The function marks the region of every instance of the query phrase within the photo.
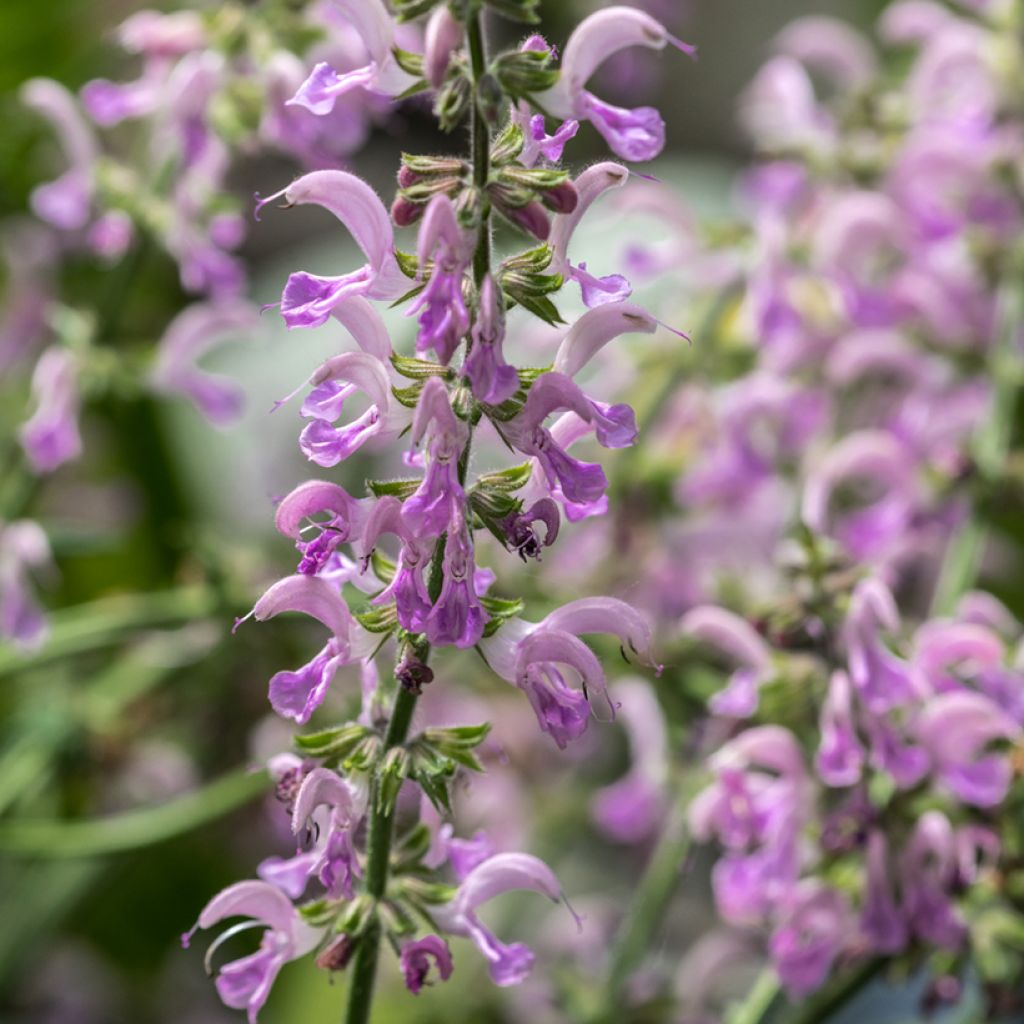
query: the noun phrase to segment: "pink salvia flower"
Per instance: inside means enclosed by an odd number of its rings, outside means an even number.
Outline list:
[[[648,106],[629,110],[616,107],[601,100],[584,87],[601,64],[620,51],[637,45],[660,51],[669,43],[691,56],[695,55],[695,49],[670,35],[662,24],[649,15],[637,9],[623,6],[613,6],[596,12],[583,20],[571,34],[563,53],[561,79],[552,89],[538,96],[539,102],[554,115],[590,121],[617,155],[631,161],[650,161],[662,151],[665,139],[665,124],[658,111]]]
[[[37,408],[19,430],[21,445],[34,471],[41,474],[51,472],[81,454],[82,444],[78,423],[81,400],[78,385],[79,363],[72,352],[64,348],[52,347],[42,354],[33,373],[32,386]]]
[[[404,943],[401,948],[400,963],[406,986],[413,994],[418,995],[426,984],[432,962],[441,981],[448,981],[453,971],[453,962],[447,943],[437,935],[429,935],[420,939]]]
[[[326,322],[334,308],[344,299],[356,295],[374,299],[396,299],[407,290],[407,280],[401,272],[394,254],[394,238],[390,218],[384,205],[372,188],[356,176],[340,170],[313,171],[298,179],[286,188],[258,203],[257,212],[268,203],[283,197],[287,206],[309,204],[319,205],[333,213],[350,232],[368,260],[364,266],[349,274],[336,277],[322,277],[299,271],[290,276],[283,293],[281,305],[282,316],[289,327],[316,327]]]

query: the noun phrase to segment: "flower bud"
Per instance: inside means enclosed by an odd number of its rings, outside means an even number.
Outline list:
[[[407,227],[417,222],[422,217],[425,207],[420,204],[415,203],[402,196],[397,196],[391,206],[391,218],[398,227]]]
[[[442,86],[452,54],[459,48],[463,40],[463,27],[446,5],[435,10],[428,21],[425,32],[424,49],[424,76],[434,89],[438,89]]]

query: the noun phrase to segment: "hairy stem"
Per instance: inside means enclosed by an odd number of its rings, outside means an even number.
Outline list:
[[[481,221],[473,263],[475,283],[479,286],[490,269],[491,249],[490,206],[484,191],[488,182],[490,171],[489,161],[490,133],[480,105],[478,93],[479,83],[486,70],[486,53],[480,13],[474,9],[469,16],[467,26],[467,37],[473,78],[474,100],[471,107],[471,143],[474,175],[473,180],[482,200]]]

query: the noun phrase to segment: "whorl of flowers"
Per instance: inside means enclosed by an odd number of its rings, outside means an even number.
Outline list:
[[[395,826],[398,805],[418,789],[439,812],[450,812],[449,787],[456,770],[480,771],[475,751],[489,726],[415,729],[416,698],[435,677],[428,660],[436,647],[476,648],[497,674],[524,693],[542,730],[561,748],[585,732],[592,714],[614,710],[601,662],[582,637],[611,633],[627,657],[653,667],[650,631],[636,610],[614,598],[579,598],[532,622],[519,599],[491,594],[494,574],[477,564],[477,536],[489,532],[510,555],[533,560],[556,542],[563,513],[573,519],[605,508],[607,480],[602,466],[570,455],[570,445],[590,434],[607,450],[632,446],[639,435],[633,409],[590,395],[573,379],[597,351],[620,335],[657,329],[651,314],[626,301],[631,289],[623,277],[596,278],[568,257],[572,234],[583,212],[607,190],[624,186],[630,172],[619,163],[599,162],[575,178],[558,162],[578,123],[549,124],[532,101],[593,121],[618,155],[648,160],[662,148],[664,126],[654,110],[626,111],[598,100],[583,87],[602,61],[624,47],[679,45],[654,18],[628,7],[610,7],[584,20],[568,40],[559,72],[553,48],[535,34],[509,53],[487,54],[480,3],[446,4],[408,0],[397,5],[400,21],[428,15],[422,55],[395,46],[395,21],[380,1],[339,4],[366,43],[371,63],[347,73],[318,62],[289,102],[324,118],[356,86],[383,92],[434,90],[434,111],[447,132],[471,120],[471,152],[464,157],[404,154],[390,211],[367,182],[344,170],[324,167],[305,174],[258,205],[317,205],[333,215],[356,242],[366,262],[329,277],[296,270],[285,283],[279,309],[289,328],[344,329],[356,344],[314,369],[301,408],[300,448],[311,462],[328,471],[368,445],[400,452],[415,476],[372,481],[353,493],[326,475],[301,483],[277,504],[275,526],[299,551],[295,572],[269,587],[250,613],[259,622],[293,611],[311,617],[326,629],[324,646],[300,669],[278,671],[269,682],[269,700],[277,714],[303,725],[318,711],[342,665],[361,666],[364,713],[356,721],[296,736],[297,751],[272,765],[280,797],[289,808],[298,850],[292,858],[264,860],[257,881],[242,882],[217,895],[200,914],[198,928],[238,915],[265,929],[259,951],[218,969],[217,987],[223,1001],[256,1017],[282,964],[311,953],[320,967],[353,973],[348,1020],[367,1020],[381,938],[396,951],[409,989],[416,994],[432,974],[446,981],[454,966],[445,936],[467,937],[479,948],[497,985],[520,983],[534,958],[527,946],[501,942],[477,916],[481,905],[508,889],[532,890],[559,902],[562,888],[546,864],[524,853],[496,852],[484,839],[458,840],[431,815]],[[551,296],[575,278],[590,309],[565,334],[544,367],[518,367],[508,362],[507,327],[530,314],[555,327],[564,324]],[[396,353],[374,302],[404,303],[417,323],[415,354]],[[472,446],[488,436],[513,454],[512,466],[472,472]],[[492,218],[497,214],[529,242],[525,250],[492,257]],[[501,0],[494,12],[528,25],[536,19],[531,0]],[[396,246],[395,225],[419,232],[410,252]],[[394,669],[378,681],[376,664],[387,657]],[[347,583],[367,596],[349,606]]]

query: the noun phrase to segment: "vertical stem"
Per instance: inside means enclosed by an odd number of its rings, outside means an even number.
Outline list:
[[[485,47],[479,11],[471,7],[467,17],[467,41],[471,57],[474,91],[471,119],[471,142],[475,184],[484,200],[473,264],[474,278],[478,286],[489,272],[491,259],[490,210],[484,192],[489,176],[490,133],[477,98],[477,87],[486,67]],[[360,939],[353,963],[346,1024],[367,1024],[371,1012],[382,928],[375,912]],[[386,894],[394,821],[394,810],[387,814],[379,803],[379,778],[375,774],[371,784],[365,884],[367,893],[377,901]],[[379,764],[390,749],[405,743],[418,696],[399,687],[383,744]],[[436,543],[427,582],[429,596],[434,603],[439,597],[443,581],[443,562],[447,536],[443,533]],[[473,427],[458,464],[458,481],[464,485],[467,475]]]
[[[467,38],[472,68],[474,101],[471,106],[471,144],[473,161],[474,183],[480,194],[482,204],[481,221],[473,263],[475,283],[479,286],[489,271],[491,255],[490,205],[484,190],[488,182],[490,171],[489,161],[490,135],[487,123],[482,111],[479,96],[479,84],[486,71],[486,54],[480,12],[474,8],[469,9],[467,24]]]
[[[622,990],[630,975],[646,955],[652,940],[666,914],[673,893],[681,877],[681,869],[690,846],[690,836],[686,824],[686,809],[691,794],[688,788],[677,800],[635,894],[629,913],[619,933],[610,957],[605,1004],[602,1011],[610,1019],[620,1019]]]
[[[352,976],[346,1020],[348,1024],[366,1024],[370,1014],[379,953],[381,933],[379,921],[375,913],[360,938],[352,970]],[[375,775],[371,784],[367,866],[365,882],[367,891],[375,900],[381,899],[386,890],[395,811],[385,812],[379,802],[379,781]],[[412,692],[400,687],[397,694],[383,745],[382,756],[388,751],[404,742],[408,732],[417,698]]]
[[[1018,282],[1018,270],[1012,266],[1008,270],[998,297],[996,335],[988,366],[988,373],[994,391],[988,417],[978,427],[972,441],[971,450],[977,470],[984,482],[991,482],[1003,472],[1012,437],[1014,414],[1022,370],[1018,347],[1024,316],[1024,290]],[[949,615],[964,592],[974,585],[985,548],[987,529],[974,513],[949,543],[932,604],[932,615]]]

